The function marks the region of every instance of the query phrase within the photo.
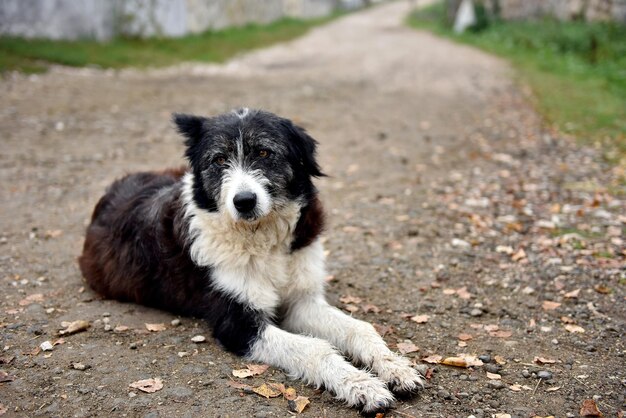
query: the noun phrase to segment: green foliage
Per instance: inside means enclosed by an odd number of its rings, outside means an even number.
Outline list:
[[[77,67],[90,65],[105,68],[140,67],[155,67],[171,65],[185,61],[222,62],[241,52],[292,39],[307,32],[311,27],[325,23],[340,14],[336,14],[329,17],[308,20],[294,19],[285,19],[266,25],[250,25],[218,31],[209,31],[196,35],[191,35],[179,38],[152,38],[148,39],[128,38],[119,38],[103,43],[90,40],[72,41],[29,40],[18,38],[0,37],[0,71],[15,70],[29,72],[45,70],[46,63],[53,63]]]
[[[444,23],[445,10],[443,4],[439,3],[414,13],[409,17],[408,22],[413,27],[430,30],[458,41],[473,45],[506,58],[516,66],[523,81],[529,84],[535,94],[538,109],[543,113],[547,121],[564,131],[585,140],[604,144],[607,158],[614,160],[626,158],[626,26],[611,23],[563,22],[551,20],[506,22],[491,18],[479,28],[457,36]]]

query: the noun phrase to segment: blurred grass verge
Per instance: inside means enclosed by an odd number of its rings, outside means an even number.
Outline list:
[[[408,24],[415,28],[427,30],[482,49],[508,59],[515,66],[522,82],[529,85],[534,93],[535,105],[548,123],[562,132],[573,135],[584,143],[596,145],[602,149],[604,157],[612,163],[626,166],[626,27],[614,23],[562,22],[554,20],[526,21],[516,21],[488,20],[484,13],[477,12],[478,20],[477,26],[461,34],[455,34],[446,22],[446,12],[444,3],[438,3],[414,12],[407,19]]]
[[[28,73],[44,72],[50,63],[76,67],[91,66],[105,68],[137,67],[142,68],[167,66],[189,61],[206,62],[222,62],[239,53],[293,39],[304,34],[313,27],[326,23],[346,13],[338,12],[326,17],[310,19],[285,18],[266,25],[255,24],[175,38],[151,38],[145,39],[120,37],[107,42],[99,42],[91,40],[71,41],[55,41],[39,39],[30,40],[10,37],[0,37],[0,72],[15,70]]]

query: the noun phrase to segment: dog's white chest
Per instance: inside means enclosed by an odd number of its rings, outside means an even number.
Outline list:
[[[312,287],[309,282],[310,270],[323,269],[323,252],[319,243],[315,243],[294,253],[290,253],[290,245],[293,239],[293,234],[300,212],[300,205],[294,204],[268,215],[258,226],[231,222],[219,214],[212,214],[196,210],[190,216],[190,230],[193,240],[190,250],[192,259],[199,265],[212,267],[212,282],[217,288],[256,309],[271,313],[284,301],[299,291]]]

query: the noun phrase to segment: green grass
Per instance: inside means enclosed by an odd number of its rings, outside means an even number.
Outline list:
[[[608,23],[562,22],[551,20],[517,22],[491,21],[479,30],[472,30],[460,35],[454,34],[444,20],[444,7],[442,2],[413,13],[408,19],[408,24],[413,27],[427,30],[482,49],[510,60],[518,71],[521,81],[529,85],[534,93],[537,108],[544,116],[547,122],[562,132],[571,134],[587,143],[599,144],[605,152],[607,159],[624,163],[626,159],[626,26]]]
[[[215,62],[222,62],[241,52],[292,39],[302,35],[312,27],[328,22],[342,13],[337,13],[327,17],[307,20],[287,18],[267,25],[250,25],[177,38],[154,38],[148,39],[126,38],[118,38],[102,43],[91,40],[71,41],[29,40],[18,38],[0,37],[0,72],[11,70],[27,72],[36,72],[45,71],[47,63],[52,63],[78,67],[87,66],[95,66],[103,68],[139,67],[139,68],[168,66],[186,61]]]

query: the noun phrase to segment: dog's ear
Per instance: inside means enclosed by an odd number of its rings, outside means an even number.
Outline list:
[[[308,174],[315,177],[321,177],[326,176],[321,170],[316,160],[316,151],[317,141],[310,136],[304,129],[285,119],[285,127],[289,133],[290,143],[294,148],[296,155],[300,160],[300,163]]]
[[[178,132],[185,137],[185,144],[187,147],[191,147],[198,143],[204,137],[205,123],[207,122],[207,118],[185,114],[175,113],[173,116],[173,120],[176,125]]]

